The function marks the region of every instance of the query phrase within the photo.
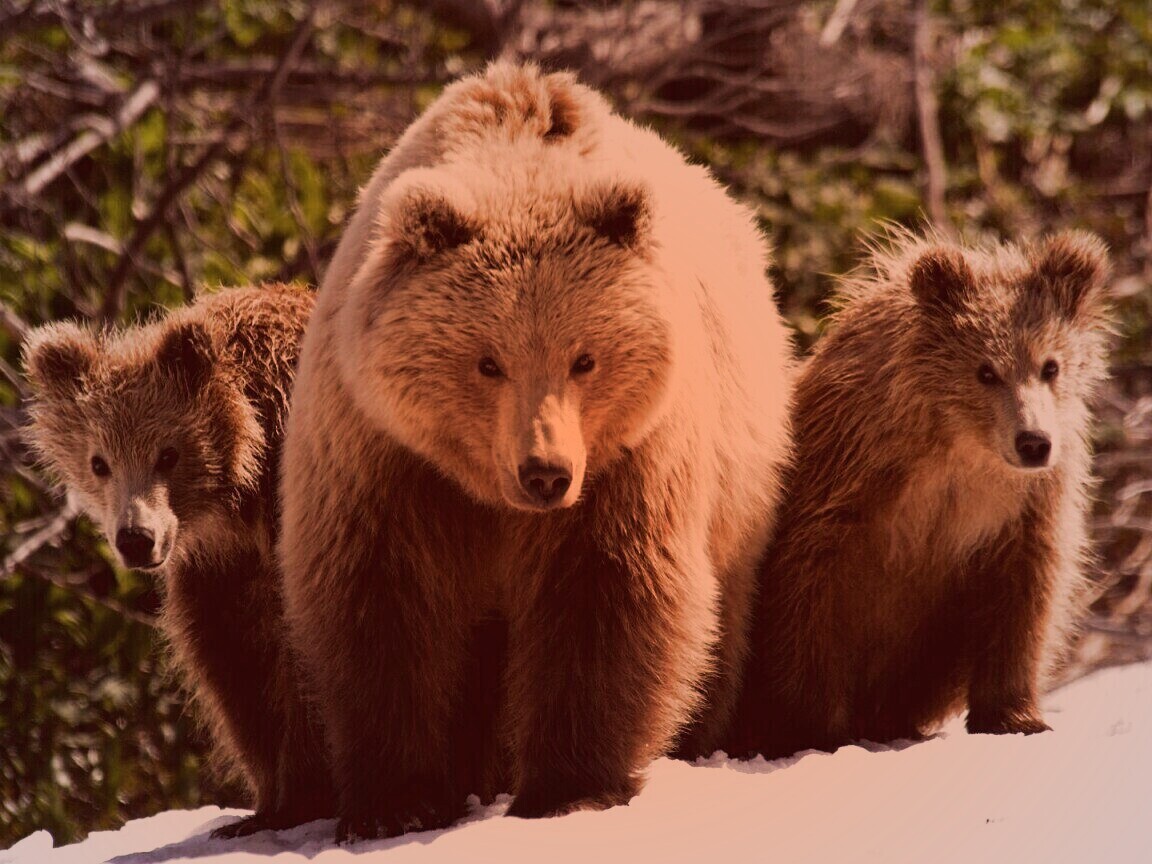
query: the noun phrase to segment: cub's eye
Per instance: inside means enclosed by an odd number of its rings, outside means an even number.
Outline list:
[[[576,359],[571,368],[571,374],[576,375],[581,375],[590,372],[595,366],[595,360],[590,354],[583,354]]]
[[[99,455],[96,455],[91,458],[91,469],[94,475],[98,477],[107,477],[111,473],[110,468],[106,461]]]
[[[502,377],[503,373],[498,364],[491,357],[484,357],[479,361],[478,368],[479,372],[486,377],[495,378]]]
[[[162,450],[159,455],[155,466],[155,470],[162,473],[165,473],[173,469],[179,460],[179,452],[175,449],[170,447]]]
[[[990,364],[982,364],[977,371],[977,377],[980,383],[987,385],[993,385],[1000,382],[1000,378]]]
[[[1043,364],[1040,375],[1041,379],[1046,382],[1050,382],[1056,378],[1059,372],[1059,366],[1056,361],[1050,359]]]

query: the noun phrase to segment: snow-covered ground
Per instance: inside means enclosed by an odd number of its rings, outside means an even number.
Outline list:
[[[208,840],[208,832],[238,813],[209,806],[195,811],[174,811],[131,822],[117,832],[96,832],[80,843],[55,849],[47,832],[34,833],[0,856],[2,864],[93,864],[111,860],[121,864],[274,864],[361,862],[663,862],[879,862],[1057,864],[1152,863],[1152,663],[1103,671],[1054,693],[1047,699],[1047,718],[1055,731],[1037,736],[967,736],[958,722],[930,741],[891,747],[848,747],[832,755],[812,753],[770,763],[732,761],[718,757],[696,766],[661,760],[652,766],[646,789],[628,807],[539,821],[500,818],[508,802],[481,809],[452,829],[342,847],[332,845],[333,822],[321,822],[277,834],[269,832],[233,841]]]

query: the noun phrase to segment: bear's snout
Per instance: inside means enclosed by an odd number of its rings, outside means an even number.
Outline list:
[[[1015,437],[1015,448],[1020,460],[1021,466],[1029,468],[1039,468],[1047,465],[1051,451],[1051,439],[1046,433],[1031,431],[1022,431]]]
[[[556,506],[562,501],[572,482],[572,468],[570,463],[548,462],[535,458],[531,458],[519,467],[518,474],[520,484],[531,503],[544,509]]]
[[[115,542],[116,547],[126,567],[137,569],[143,569],[156,566],[162,562],[154,560],[155,540],[154,532],[148,529],[139,527],[120,528],[116,533]]]

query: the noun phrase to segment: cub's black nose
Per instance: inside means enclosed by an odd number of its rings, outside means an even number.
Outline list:
[[[518,473],[521,486],[534,502],[544,506],[550,505],[560,500],[571,486],[571,467],[557,464],[549,464],[537,459],[531,459],[520,467]]]
[[[126,566],[130,568],[146,567],[153,564],[154,536],[153,532],[143,528],[126,528],[118,530],[115,539],[115,545]]]
[[[1049,436],[1043,433],[1027,431],[1018,434],[1015,440],[1015,446],[1023,467],[1041,467],[1047,464],[1051,449],[1051,442]]]

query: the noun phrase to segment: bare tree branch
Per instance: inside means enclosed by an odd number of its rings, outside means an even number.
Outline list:
[[[826,46],[833,45],[840,39],[856,5],[858,0],[838,0],[820,35],[820,44]]]
[[[190,11],[206,4],[208,0],[144,0],[140,2],[127,2],[123,0],[115,0],[115,2],[86,4],[85,14],[97,24],[117,19],[132,20],[137,26],[156,20],[167,18],[175,11]],[[63,3],[46,0],[29,0],[22,7],[0,13],[0,31],[7,37],[32,30],[63,23],[76,16],[76,10]]]
[[[6,556],[0,567],[0,578],[7,577],[20,565],[43,547],[58,542],[81,510],[73,497],[68,495],[59,511],[45,520],[43,525],[22,539],[17,547]]]
[[[154,204],[149,215],[138,224],[110,276],[100,314],[101,321],[112,322],[117,318],[123,305],[126,281],[137,267],[136,258],[148,240],[165,219],[172,204],[222,153],[229,138],[243,128],[280,89],[290,68],[296,63],[311,37],[314,25],[315,7],[313,3],[302,21],[298,24],[288,49],[279,60],[277,65],[247,103],[233,115],[220,137],[204,151],[198,159],[167,185]]]
[[[307,223],[299,202],[299,193],[292,167],[284,142],[280,124],[273,106],[271,121],[272,130],[278,153],[282,178],[284,183],[290,211],[297,229],[298,238],[306,254],[310,270],[310,280],[314,285],[319,283],[321,267],[317,254],[316,239]]]
[[[43,165],[29,174],[24,181],[22,191],[25,196],[34,197],[45,187],[88,153],[107,142],[139,119],[155,102],[159,93],[159,86],[154,80],[145,80],[127,97],[113,118],[93,117],[91,121],[93,127],[80,135],[64,148],[56,153]]]
[[[953,239],[958,238],[958,233],[948,214],[945,199],[947,180],[947,168],[940,129],[932,59],[933,26],[928,0],[916,0],[914,16],[913,68],[918,122],[926,173],[926,206],[929,217],[937,228]]]

